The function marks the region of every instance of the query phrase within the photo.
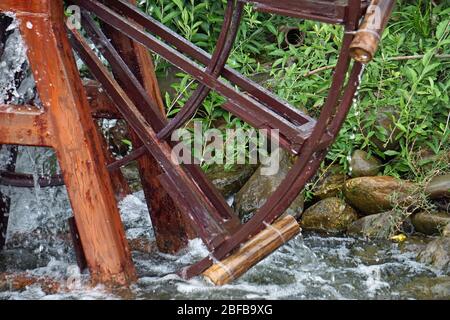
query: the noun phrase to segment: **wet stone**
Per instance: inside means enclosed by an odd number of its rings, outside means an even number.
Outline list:
[[[346,181],[344,188],[344,195],[347,202],[355,208],[359,210],[361,214],[365,215],[374,214],[389,210],[396,204],[406,204],[414,202],[411,195],[415,185],[410,182],[401,180],[388,176],[377,176],[375,177],[364,177],[354,178]]]
[[[416,231],[428,235],[433,235],[440,234],[447,225],[450,225],[450,215],[446,212],[420,212],[412,216],[412,222]]]
[[[450,296],[450,276],[436,277],[429,277],[420,277],[408,282],[403,291],[409,293],[413,292],[416,296],[417,299],[429,300],[430,299],[441,299],[448,300]]]
[[[320,173],[320,176],[313,189],[314,196],[320,199],[323,199],[331,197],[335,197],[341,194],[344,184],[347,179],[347,176],[339,171],[341,167],[337,166],[331,166],[324,171]]]
[[[432,179],[427,186],[426,185],[425,191],[429,196],[429,197],[433,199],[444,198],[450,198],[450,174],[446,174],[448,175],[437,176],[433,178]]]
[[[250,178],[257,168],[255,165],[237,165],[233,166],[230,170],[225,170],[224,165],[215,165],[207,171],[206,175],[214,185],[224,197],[228,197],[238,192],[247,181]]]
[[[262,175],[262,166],[259,167],[237,194],[235,200],[235,209],[242,221],[248,221],[258,208],[259,209],[273,193],[285,178],[292,165],[290,157],[288,153],[282,150],[280,156],[280,161],[279,170],[273,175]],[[300,216],[303,211],[304,203],[304,195],[302,191],[286,211],[285,214],[289,214],[297,218]]]
[[[335,197],[331,197],[320,201],[305,211],[301,218],[300,224],[303,230],[307,230],[332,233],[338,233],[346,231],[348,226],[358,218],[356,211],[342,200]]]
[[[420,262],[428,264],[441,271],[447,274],[450,274],[450,237],[446,236],[433,240],[435,241],[430,242],[424,250],[420,252],[417,258]]]
[[[393,235],[396,230],[396,225],[402,224],[402,217],[394,211],[388,211],[383,213],[370,215],[362,218],[352,223],[347,229],[347,233],[354,236],[361,236],[369,238],[373,238],[386,239]]]
[[[353,154],[350,162],[351,172],[351,177],[375,176],[379,173],[381,165],[380,160],[370,155],[366,152],[361,150],[356,150]]]
[[[372,127],[368,128],[367,132],[373,131],[376,132],[370,139],[371,142],[377,146],[380,150],[384,152],[388,150],[399,150],[400,146],[400,141],[395,138],[399,134],[399,129],[395,126],[395,122],[399,117],[399,113],[396,107],[388,106],[379,108],[376,112],[376,118]],[[382,134],[378,132],[381,128]]]

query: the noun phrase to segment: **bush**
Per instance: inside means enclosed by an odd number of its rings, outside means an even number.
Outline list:
[[[354,149],[364,149],[384,160],[384,174],[421,180],[424,173],[420,159],[423,154],[436,155],[436,159],[441,158],[443,153],[448,153],[450,109],[449,96],[450,8],[446,8],[444,0],[439,4],[429,1],[413,1],[398,1],[395,12],[384,34],[382,44],[373,62],[368,65],[355,103],[336,142],[332,147],[327,157],[328,161],[341,164],[344,170],[348,170],[348,160]],[[254,11],[251,6],[246,6],[242,24],[235,46],[228,62],[233,67],[264,85],[295,106],[305,110],[312,115],[317,116],[327,94],[331,79],[332,69],[336,62],[343,33],[342,27],[259,13]],[[212,52],[221,27],[225,2],[215,1],[148,0],[141,2],[141,8],[205,50]],[[218,122],[225,122],[227,127],[246,126],[243,122],[220,108],[224,99],[212,92],[196,116],[196,120],[202,120],[206,129]],[[178,94],[173,95],[165,94],[170,117],[176,113],[187,99],[195,84],[189,76],[179,73],[180,82],[173,84]],[[375,124],[377,113],[388,106],[396,110],[397,116],[392,119],[396,128],[392,133]],[[304,34],[304,42],[299,46],[285,46],[283,29],[286,25],[299,27]],[[162,75],[169,65],[157,57],[157,72]],[[400,147],[393,150],[384,148],[390,139],[398,140]],[[433,163],[444,171],[450,171],[448,162]],[[376,137],[383,145],[373,143]],[[315,69],[317,73],[307,74]]]

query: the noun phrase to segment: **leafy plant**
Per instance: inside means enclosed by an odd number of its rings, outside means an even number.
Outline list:
[[[450,108],[449,97],[450,79],[448,54],[450,50],[450,9],[443,0],[438,4],[431,1],[398,1],[390,23],[385,32],[377,56],[367,67],[353,107],[336,142],[332,147],[327,157],[328,163],[338,163],[347,171],[350,156],[355,149],[364,149],[384,160],[384,174],[420,180],[423,175],[422,165],[416,156],[419,152],[426,152],[438,157],[448,151]],[[245,6],[242,24],[228,64],[313,116],[318,116],[330,86],[332,72],[337,60],[343,32],[342,27],[265,14],[254,11],[251,6]],[[142,9],[206,51],[213,52],[223,20],[225,1],[171,0],[141,0]],[[220,108],[225,99],[212,92],[194,118],[203,122],[204,129],[224,123],[227,128],[249,126]],[[172,85],[175,94],[167,93],[165,97],[169,115],[173,117],[184,104],[197,85],[190,76],[179,73],[178,82]],[[298,47],[284,45],[284,26],[298,27],[304,35],[304,42]],[[378,125],[377,118],[388,107],[396,111],[389,115],[395,131]],[[156,57],[157,72],[163,78],[169,64]],[[398,147],[388,148],[393,140],[398,141]],[[450,171],[448,162],[443,167],[443,172]]]

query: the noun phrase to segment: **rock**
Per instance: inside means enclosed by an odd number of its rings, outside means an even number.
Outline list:
[[[233,166],[231,170],[224,170],[224,165],[216,165],[206,172],[207,175],[214,185],[221,193],[225,197],[231,196],[240,190],[245,183],[250,178],[257,168],[256,166],[252,165],[237,165]]]
[[[335,197],[339,195],[342,191],[345,182],[348,177],[344,174],[339,172],[340,166],[332,166],[325,171],[326,172],[321,172],[319,180],[315,184],[313,191],[314,196],[320,199],[323,199],[331,197]]]
[[[358,218],[356,211],[342,200],[335,197],[331,197],[320,201],[305,211],[302,215],[300,223],[301,227],[305,230],[319,231],[322,232],[337,233],[346,231],[348,226]]]
[[[446,273],[450,273],[450,237],[446,236],[436,239],[428,244],[424,250],[420,252],[417,258],[420,262],[425,263],[431,265],[435,268],[440,270]]]
[[[139,174],[139,170],[136,161],[134,161],[121,168],[122,173],[127,181],[129,185],[132,192],[136,192],[143,189],[142,188],[141,179]]]
[[[446,174],[448,175],[437,176],[433,178],[432,179],[428,184],[425,189],[425,193],[428,194],[431,199],[444,198],[450,198],[450,174]]]
[[[383,213],[371,215],[364,217],[354,222],[348,227],[347,232],[348,234],[356,236],[362,236],[370,238],[374,238],[387,239],[394,234],[396,229],[395,225],[401,224],[402,218],[396,212],[388,211]]]
[[[353,154],[350,162],[351,172],[351,177],[375,176],[379,173],[381,165],[381,161],[374,157],[369,156],[367,152],[360,150],[356,150]]]
[[[441,233],[446,226],[450,223],[450,214],[443,212],[419,212],[412,217],[412,222],[416,231],[428,235],[432,235]]]
[[[392,209],[394,204],[406,204],[414,202],[411,195],[413,190],[414,184],[410,182],[397,179],[387,176],[377,176],[375,177],[364,177],[354,178],[347,181],[344,186],[344,195],[347,202],[355,208],[361,211],[360,213],[366,215],[378,213]]]
[[[437,299],[444,300],[448,300],[450,296],[450,276],[432,277],[426,276],[428,277],[418,277],[411,281],[408,281],[404,288],[402,296],[406,296],[412,292],[415,296],[414,297],[415,299],[426,300]]]
[[[396,138],[400,130],[395,126],[395,120],[399,118],[399,113],[396,107],[386,106],[376,110],[376,118],[373,126],[369,127],[366,131],[372,131],[377,132],[369,140],[376,145],[380,150],[384,152],[388,150],[399,150],[400,146],[400,142]],[[384,132],[383,137],[377,134],[380,129],[376,129],[381,127]]]
[[[133,239],[129,239],[128,242],[131,250],[133,251],[137,251],[145,253],[153,253],[158,251],[158,247],[157,246],[156,241],[150,241],[148,238],[144,237],[140,237]]]
[[[433,168],[433,164],[440,160],[438,155],[428,147],[420,147],[416,152],[415,150],[417,161],[416,159],[417,164],[422,170],[431,171]]]
[[[261,175],[262,166],[260,166],[250,178],[236,195],[235,202],[235,209],[242,221],[248,221],[255,211],[261,207],[272,194],[284,179],[292,165],[292,163],[289,155],[286,151],[282,150],[280,152],[280,166],[278,172],[273,175]],[[303,211],[304,205],[304,196],[303,191],[294,201],[286,211],[286,213],[298,218]]]

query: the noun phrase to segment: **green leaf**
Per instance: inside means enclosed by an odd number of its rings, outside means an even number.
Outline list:
[[[396,122],[396,127],[398,128],[402,131],[406,133],[407,131],[406,127],[402,124],[398,122],[397,124]]]
[[[178,11],[173,11],[163,17],[161,22],[164,24],[167,24],[167,22],[171,21],[180,14]]]
[[[181,0],[172,0],[178,7],[180,10],[183,10],[184,6],[183,5],[183,1]]]
[[[392,150],[388,150],[384,152],[385,155],[390,156],[395,156],[401,154],[397,151]]]
[[[437,27],[436,30],[436,37],[439,41],[442,38],[445,32],[450,24],[450,20],[445,20],[441,22],[440,22]]]

